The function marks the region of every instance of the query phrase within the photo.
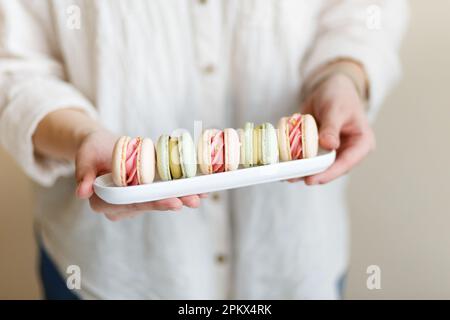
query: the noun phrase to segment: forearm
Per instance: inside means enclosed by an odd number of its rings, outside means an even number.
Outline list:
[[[39,123],[33,135],[33,141],[34,149],[36,153],[44,156],[59,159],[74,160],[78,148],[83,139],[90,133],[102,129],[101,125],[90,117],[80,110],[75,108],[67,108],[58,110],[50,113]]]

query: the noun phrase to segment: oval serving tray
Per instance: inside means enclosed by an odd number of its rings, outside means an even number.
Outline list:
[[[118,187],[114,185],[110,173],[97,177],[94,183],[94,190],[97,195],[106,202],[113,204],[125,204],[152,201],[195,194],[204,193],[250,186],[265,183],[312,175],[326,170],[334,162],[336,154],[335,151],[321,151],[318,156],[308,159],[304,159],[278,163],[270,165],[258,166],[250,168],[243,168],[233,171],[207,175],[200,174],[194,177],[190,178],[167,181],[156,181],[150,184],[124,187]]]

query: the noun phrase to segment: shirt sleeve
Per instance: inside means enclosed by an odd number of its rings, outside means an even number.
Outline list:
[[[339,58],[349,58],[357,61],[363,65],[368,76],[370,86],[369,105],[369,119],[374,117],[381,103],[391,87],[396,83],[400,75],[400,65],[398,53],[401,40],[407,24],[408,16],[408,7],[405,0],[325,0],[322,8],[318,16],[318,25],[313,45],[303,64],[303,75],[305,79],[310,75],[320,66]]]
[[[96,117],[96,111],[90,102],[74,87],[65,81],[64,70],[58,57],[57,40],[52,27],[49,6],[46,1],[22,0],[0,0],[0,141],[3,147],[8,151],[24,170],[27,175],[38,183],[45,186],[51,186],[59,176],[72,174],[74,169],[74,163],[37,156],[33,150],[32,136],[39,122],[49,113],[58,109],[70,107],[83,110],[92,117]]]

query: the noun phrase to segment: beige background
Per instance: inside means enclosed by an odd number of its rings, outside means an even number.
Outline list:
[[[386,102],[375,125],[377,137],[377,151],[359,168],[353,172],[350,195],[352,226],[352,263],[348,289],[348,298],[450,298],[450,187],[448,183],[450,179],[450,144],[450,25],[449,21],[450,1],[444,0],[422,1],[411,1],[412,14],[409,32],[406,37],[402,51],[402,59],[404,67],[404,79]],[[367,265],[378,264],[382,272],[382,290],[368,291],[365,285]]]
[[[353,171],[349,193],[352,227],[352,255],[347,292],[347,298],[375,299],[384,298],[450,298],[450,188],[447,183],[450,179],[450,171],[445,164],[450,164],[450,150],[448,144],[450,133],[450,26],[448,19],[450,0],[413,0],[411,25],[402,49],[404,79],[386,102],[375,125],[378,142],[377,151],[362,165]],[[9,156],[0,150],[1,183],[0,188],[0,298],[39,298],[39,288],[35,273],[35,245],[32,233],[32,210],[33,204],[29,182]],[[371,290],[366,289],[366,270],[369,265],[378,265],[381,269],[381,290]]]

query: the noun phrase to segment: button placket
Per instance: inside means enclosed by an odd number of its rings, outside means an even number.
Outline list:
[[[220,22],[220,11],[216,6],[218,5],[205,0],[198,0],[199,5],[194,6],[193,13],[194,11],[194,25],[196,36],[195,38],[196,54],[198,65],[204,75],[212,75],[217,69],[218,62],[220,51],[220,40],[218,36],[220,32],[221,23]]]
[[[228,294],[230,289],[229,286],[231,273],[230,258],[231,254],[230,235],[230,223],[229,223],[227,195],[225,192],[213,192],[210,196],[208,203],[206,204],[209,223],[213,231],[211,233],[212,237],[212,241],[214,244],[214,250],[211,257],[216,269],[217,281],[220,293],[224,298]]]
[[[202,118],[200,119],[204,124],[205,128],[210,127],[212,123],[221,124],[228,116],[229,108],[225,108],[224,103],[226,95],[226,76],[225,78],[226,69],[223,65],[224,61],[223,42],[221,38],[223,34],[223,11],[222,4],[217,1],[205,1],[204,3],[194,2],[192,6],[194,38],[193,37],[195,51],[196,71],[198,74],[199,86],[201,94],[199,103],[200,105]]]
[[[225,70],[221,65],[223,57],[222,42],[221,38],[223,25],[222,4],[217,1],[205,1],[196,2],[192,9],[193,17],[194,41],[196,64],[202,91],[202,121],[206,121],[206,126],[210,127],[213,124],[218,124],[217,129],[221,127],[222,122],[226,117],[228,110],[223,104],[225,92],[224,77]],[[231,253],[229,208],[226,192],[210,194],[210,198],[204,204],[207,216],[213,250],[211,254],[211,262],[214,267],[214,272],[216,276],[218,291],[218,295],[225,299],[228,295],[230,290],[231,267],[230,262]]]

